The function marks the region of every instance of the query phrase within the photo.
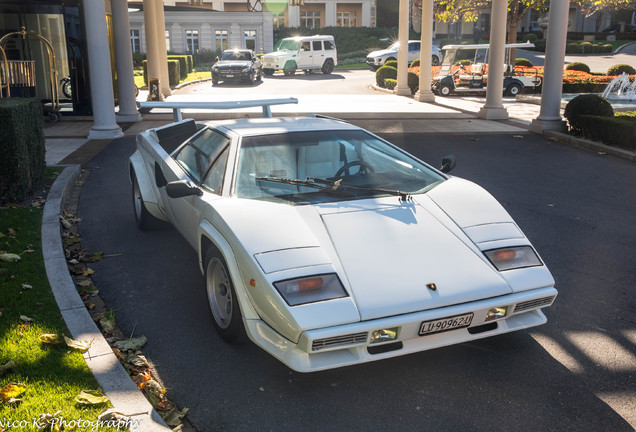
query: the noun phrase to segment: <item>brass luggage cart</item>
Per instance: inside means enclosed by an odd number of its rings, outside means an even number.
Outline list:
[[[28,31],[23,26],[20,31],[12,32],[5,35],[0,39],[0,49],[4,55],[4,49],[8,41],[13,38],[30,39],[34,39],[43,43],[47,51],[50,91],[51,99],[42,99],[44,112],[50,122],[56,122],[61,118],[59,98],[57,83],[57,75],[55,53],[52,44],[40,34]],[[1,66],[3,70],[2,76],[3,80],[1,91],[5,95],[5,78],[6,80],[6,95],[10,97],[11,87],[25,91],[31,88],[35,89],[35,62],[27,60],[14,61],[8,62],[5,55],[4,60]],[[27,94],[20,94],[20,96],[30,96],[27,91]]]

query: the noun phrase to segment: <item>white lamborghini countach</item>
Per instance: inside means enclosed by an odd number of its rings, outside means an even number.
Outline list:
[[[292,369],[305,373],[392,357],[506,333],[546,323],[542,308],[550,306],[557,295],[552,275],[523,232],[491,194],[475,184],[446,174],[455,165],[452,157],[445,158],[439,171],[369,132],[335,118],[311,117],[246,119],[199,123],[189,119],[138,134],[137,149],[129,161],[135,219],[141,229],[151,228],[160,220],[171,222],[198,253],[215,328],[224,340],[233,344],[248,338]]]

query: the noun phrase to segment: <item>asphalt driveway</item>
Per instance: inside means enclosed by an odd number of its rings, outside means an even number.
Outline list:
[[[82,245],[90,250],[122,255],[91,264],[96,284],[125,334],[146,335],[149,341],[143,352],[155,365],[171,399],[181,407],[189,407],[188,419],[200,431],[345,431],[380,430],[384,431],[535,430],[547,431],[632,430],[636,424],[636,274],[634,259],[636,255],[636,171],[633,163],[557,144],[536,135],[393,135],[392,141],[435,165],[449,152],[458,156],[458,166],[452,174],[478,182],[498,198],[533,242],[555,276],[560,294],[554,306],[546,311],[549,321],[546,326],[475,342],[352,367],[310,374],[295,373],[252,344],[228,347],[214,332],[195,253],[173,228],[142,232],[135,228],[126,160],[134,150],[134,138],[116,139],[86,167],[93,170],[82,188],[79,210]]]

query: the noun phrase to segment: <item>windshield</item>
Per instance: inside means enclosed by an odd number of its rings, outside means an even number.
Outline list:
[[[237,197],[300,204],[326,202],[391,195],[395,191],[411,194],[423,193],[445,179],[422,163],[394,147],[362,130],[334,130],[285,133],[254,137],[244,137],[241,144],[234,193]],[[325,179],[331,182],[320,182],[316,185],[304,185],[299,182],[280,182],[281,179],[290,180]],[[336,187],[332,186],[334,182],[338,182]]]
[[[226,51],[221,54],[220,60],[224,60],[245,61],[250,61],[252,57],[250,52],[248,51]]]
[[[386,49],[388,50],[392,50],[397,51],[399,48],[399,42],[395,42]]]
[[[281,43],[278,49],[280,51],[290,51],[294,52],[298,51],[300,46],[299,42],[292,39],[284,39]]]

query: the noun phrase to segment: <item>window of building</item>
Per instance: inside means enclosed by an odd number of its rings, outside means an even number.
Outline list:
[[[244,33],[244,44],[245,48],[250,49],[256,51],[256,37],[257,33],[256,30],[245,30]]]
[[[186,52],[193,53],[197,53],[199,50],[199,31],[192,29],[185,29],[186,41]]]
[[[132,51],[134,53],[139,53],[141,52],[140,39],[140,30],[138,29],[131,29],[130,32]]]
[[[321,24],[321,15],[320,11],[305,11],[300,13],[300,18],[301,26],[309,28],[320,28]]]
[[[166,50],[169,51],[171,50],[170,36],[170,32],[169,30],[165,30],[165,34]]]
[[[273,20],[273,27],[276,29],[285,27],[285,20],[284,13],[274,13]]]
[[[218,29],[220,30],[215,30],[215,43],[216,51],[219,52],[224,51],[222,50],[228,49],[228,30],[224,29]]]
[[[337,14],[337,21],[336,25],[339,27],[357,27],[356,12],[354,11],[338,11]]]

